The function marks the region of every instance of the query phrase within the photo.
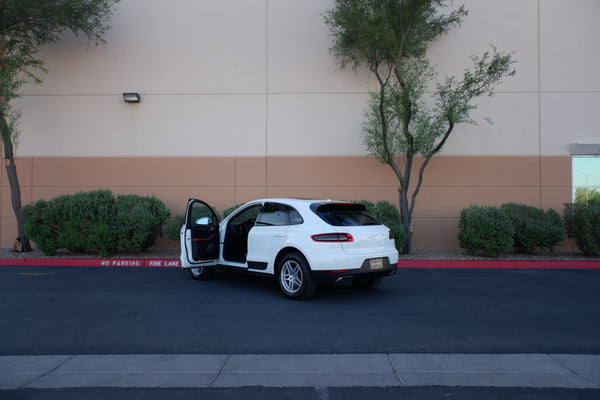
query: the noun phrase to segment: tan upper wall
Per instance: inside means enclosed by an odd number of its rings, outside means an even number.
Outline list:
[[[328,51],[330,40],[322,15],[333,3],[329,0],[123,0],[114,16],[106,45],[86,49],[74,37],[41,51],[50,72],[44,76],[44,85],[26,88],[22,101],[21,144],[18,151],[21,156],[341,156],[364,155],[360,129],[368,89],[377,87],[366,72],[339,71]],[[517,75],[504,81],[493,98],[483,98],[472,116],[478,126],[458,126],[443,153],[449,155],[568,155],[572,142],[600,142],[596,114],[600,106],[600,54],[596,40],[600,35],[600,25],[594,20],[600,13],[599,0],[465,0],[469,13],[462,27],[455,29],[432,46],[430,54],[442,73],[461,74],[471,53],[481,53],[492,43],[504,50],[516,51]],[[121,92],[141,92],[141,104],[123,104]]]

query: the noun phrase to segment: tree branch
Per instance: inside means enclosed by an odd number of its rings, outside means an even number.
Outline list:
[[[452,132],[454,127],[454,123],[449,120],[449,125],[444,135],[440,141],[426,156],[423,163],[419,169],[418,182],[414,192],[411,199],[410,211],[409,212],[411,217],[412,217],[417,196],[421,188],[424,176],[424,171],[426,167],[435,154],[437,154],[442,148]]]

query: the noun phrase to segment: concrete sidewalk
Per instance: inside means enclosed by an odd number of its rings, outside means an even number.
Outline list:
[[[28,388],[43,389],[92,387],[131,388],[209,388],[256,386],[271,387],[335,387],[352,386],[375,387],[424,386],[460,386],[600,389],[600,355],[534,354],[324,354],[289,355],[216,354],[212,355],[55,355],[33,356],[0,356],[0,391]]]

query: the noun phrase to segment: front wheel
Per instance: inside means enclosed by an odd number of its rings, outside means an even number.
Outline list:
[[[189,268],[188,270],[191,277],[197,280],[206,280],[211,278],[213,274],[214,271],[209,267],[198,267],[194,268]]]
[[[307,299],[313,296],[319,286],[313,280],[308,262],[301,254],[294,252],[283,257],[279,264],[278,282],[282,291],[285,296],[291,299]]]

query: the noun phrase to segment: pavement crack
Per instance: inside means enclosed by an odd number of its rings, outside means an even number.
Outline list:
[[[393,372],[396,377],[400,383],[402,387],[406,387],[405,383],[403,381],[399,375],[396,369],[393,361],[389,353],[387,353],[386,356],[389,362]]]
[[[215,376],[211,381],[208,386],[209,387],[213,387],[213,385],[215,382],[220,376],[224,370],[231,356],[232,355],[228,354],[227,355],[220,368],[218,372]]]
[[[56,366],[45,373],[39,376],[34,378],[26,383],[19,388],[21,389],[26,388],[28,387],[36,381],[41,379],[49,375],[76,357],[76,355],[70,355],[67,359],[57,365]]]
[[[578,377],[585,380],[586,381],[595,385],[600,385],[600,382],[597,382],[581,374],[575,370],[571,368],[558,358],[556,357],[552,354],[548,354],[551,358],[562,366],[569,371]]]

